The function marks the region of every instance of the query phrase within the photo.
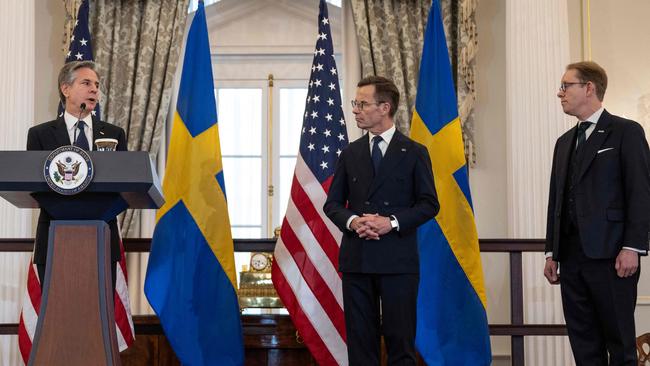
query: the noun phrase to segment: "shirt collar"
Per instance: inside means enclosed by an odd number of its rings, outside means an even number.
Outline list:
[[[383,141],[385,141],[388,146],[393,137],[396,130],[396,128],[394,124],[390,127],[390,128],[379,135],[380,136],[382,137]],[[376,135],[369,131],[369,133],[368,131],[370,141],[372,141],[372,140]]]
[[[601,107],[589,117],[584,121],[580,121],[583,122],[590,122],[594,124],[595,125],[598,121],[604,110],[604,107]]]
[[[72,131],[75,127],[76,129],[76,124],[78,120],[78,118],[71,114],[67,111],[65,111],[64,114],[64,119],[66,126],[67,130]],[[87,116],[82,119],[86,124],[86,127],[88,130],[92,130],[92,113],[89,113]]]

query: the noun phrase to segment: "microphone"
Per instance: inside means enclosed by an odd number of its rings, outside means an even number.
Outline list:
[[[78,137],[77,135],[78,125],[80,120],[81,122],[81,116],[85,110],[86,108],[86,104],[82,102],[80,105],[80,112],[78,116],[78,120],[76,124],[75,125],[74,134],[73,145],[76,145]]]

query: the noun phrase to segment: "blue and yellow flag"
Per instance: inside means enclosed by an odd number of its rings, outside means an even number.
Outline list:
[[[243,341],[237,296],[233,245],[225,193],[207,26],[203,2],[201,1],[191,25],[187,39],[178,99],[172,129],[163,188],[166,203],[158,212],[145,283],[145,293],[149,302],[159,317],[165,333],[182,365],[242,365],[244,360]]]
[[[418,301],[416,347],[428,365],[490,365],[491,355],[486,309],[486,299],[477,233],[473,212],[459,116],[448,53],[438,0],[434,0],[429,15],[424,42],[416,102],[411,129],[411,137],[426,146],[430,154],[437,192],[441,208],[436,218],[418,228],[418,239],[420,259],[420,283]]]

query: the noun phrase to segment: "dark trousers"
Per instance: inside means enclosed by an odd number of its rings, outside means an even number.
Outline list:
[[[44,284],[45,278],[45,271],[46,267],[45,264],[37,264],[37,269],[41,287],[42,290]],[[112,287],[114,292],[116,285],[116,270],[117,262],[111,262]]]
[[[369,366],[380,364],[380,341],[383,333],[388,359],[388,365],[416,365],[415,341],[416,327],[417,298],[419,279],[419,274],[375,274],[343,273],[342,283],[346,326],[349,365],[354,366],[358,365]]]
[[[615,266],[615,259],[603,259],[599,260],[587,258],[582,249],[579,236],[575,234],[564,238],[560,245],[564,247],[560,269],[560,281],[563,306],[569,338],[577,366],[620,365],[637,366],[635,324],[634,317],[637,295],[637,286],[640,269],[635,275],[625,278],[617,277]]]

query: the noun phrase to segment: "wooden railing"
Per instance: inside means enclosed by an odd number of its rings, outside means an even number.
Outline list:
[[[544,241],[540,239],[481,239],[479,243],[481,253],[509,253],[510,263],[511,320],[509,324],[489,324],[490,334],[494,336],[511,336],[511,357],[513,366],[524,365],[524,336],[563,336],[567,335],[565,325],[553,324],[524,324],[522,253],[527,252],[544,252]],[[275,244],[275,239],[235,239],[235,252],[273,252]],[[33,248],[33,239],[0,239],[0,252],[31,252]],[[162,329],[158,323],[154,324],[146,317],[136,317],[134,319],[136,334],[162,334]],[[150,248],[150,239],[123,239],[126,252],[148,252]],[[17,334],[17,324],[13,323],[0,324],[0,335],[8,335]]]

